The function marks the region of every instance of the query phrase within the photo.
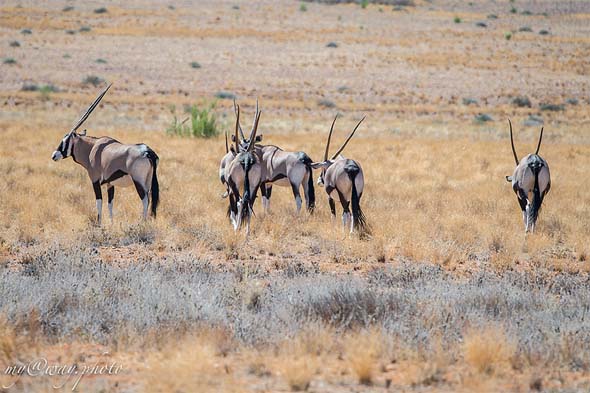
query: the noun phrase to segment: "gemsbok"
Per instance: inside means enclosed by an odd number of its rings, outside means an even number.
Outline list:
[[[246,223],[246,234],[249,235],[251,217],[253,213],[253,206],[260,183],[261,179],[261,166],[258,158],[253,151],[254,146],[254,142],[250,143],[245,150],[240,150],[238,134],[240,109],[238,105],[236,108],[236,118],[235,135],[233,139],[235,142],[235,151],[238,152],[233,159],[225,168],[224,178],[227,183],[229,196],[230,207],[230,218],[236,231]],[[255,142],[260,115],[257,107],[253,128],[250,133],[250,140]],[[243,194],[240,194],[240,190],[243,190]]]
[[[136,190],[143,204],[143,219],[147,218],[149,200],[151,195],[151,213],[155,218],[159,200],[159,187],[156,173],[159,159],[156,153],[145,144],[123,144],[110,137],[103,137],[97,138],[86,135],[86,130],[80,133],[76,132],[97,106],[111,86],[110,83],[90,106],[72,129],[65,135],[57,148],[52,155],[52,160],[57,161],[71,156],[74,161],[86,169],[92,183],[95,195],[98,215],[97,220],[100,226],[102,219],[102,195],[101,186],[105,184],[107,188],[109,213],[112,223],[113,217],[113,203],[115,187],[124,187],[135,185]]]
[[[323,161],[310,164],[315,169],[321,168],[321,173],[318,179],[318,185],[324,186],[328,197],[332,217],[335,218],[336,212],[334,199],[338,197],[343,208],[342,222],[346,229],[350,220],[350,232],[357,230],[361,236],[369,235],[370,230],[360,206],[360,201],[364,187],[364,177],[362,168],[358,162],[344,157],[340,154],[353,136],[365,117],[360,120],[343,144],[333,156],[328,160],[328,156],[331,138],[336,120],[339,116],[336,115],[331,126],[327,142]],[[352,210],[352,219],[351,221],[350,207]]]
[[[506,176],[506,180],[512,183],[512,187],[517,196],[522,212],[525,229],[525,233],[530,231],[534,232],[536,223],[544,197],[549,192],[551,185],[550,172],[548,164],[542,157],[538,155],[542,140],[543,134],[543,127],[541,130],[537,148],[534,154],[528,154],[519,161],[514,145],[512,126],[510,119],[509,121],[511,145],[516,165],[516,167],[512,176]]]
[[[245,137],[240,125],[238,124],[240,135],[240,150],[244,151],[254,142],[254,151],[260,161],[262,168],[262,176],[260,188],[262,198],[262,202],[265,213],[268,213],[270,209],[270,200],[273,185],[291,187],[295,201],[297,214],[301,212],[302,201],[300,190],[303,187],[307,210],[311,213],[315,207],[315,192],[313,180],[313,174],[311,166],[313,162],[309,156],[304,152],[291,152],[283,151],[280,147],[273,145],[261,145],[256,143],[262,141],[262,135],[257,135],[254,139]],[[255,107],[258,112],[258,99]]]

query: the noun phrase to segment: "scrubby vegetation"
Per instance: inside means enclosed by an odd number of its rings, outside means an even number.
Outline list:
[[[177,118],[175,106],[170,109],[173,115],[172,123],[167,129],[167,133],[171,135],[184,136],[188,136],[200,138],[208,138],[213,137],[219,134],[219,131],[216,116],[214,112],[216,104],[217,103],[213,102],[211,104],[200,107],[195,105],[185,108],[185,113],[187,113],[188,117],[181,121]]]

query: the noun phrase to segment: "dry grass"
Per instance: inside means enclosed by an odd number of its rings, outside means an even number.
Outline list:
[[[512,343],[503,330],[497,327],[487,327],[482,329],[472,330],[465,335],[464,342],[464,356],[466,363],[479,373],[490,375],[509,370],[516,351],[516,345]]]
[[[85,380],[83,391],[241,391],[310,390],[360,392],[383,389],[431,391],[526,391],[534,388],[588,391],[588,344],[585,314],[590,230],[590,197],[580,184],[590,166],[589,78],[588,5],[583,2],[518,1],[519,10],[529,8],[536,15],[509,14],[508,2],[415,2],[417,6],[394,12],[391,7],[307,4],[307,12],[298,12],[300,2],[289,0],[246,3],[206,0],[197,7],[143,0],[95,14],[96,5],[79,3],[69,12],[62,12],[63,4],[42,0],[33,7],[9,0],[0,7],[0,43],[17,65],[3,68],[0,83],[0,276],[2,293],[0,331],[0,363],[24,362],[39,354],[82,364],[107,348],[129,367],[123,376]],[[334,111],[342,112],[333,143],[338,144],[363,113],[369,116],[344,154],[361,162],[367,183],[361,204],[375,233],[362,243],[331,222],[324,189],[318,188],[316,214],[296,216],[290,189],[274,187],[271,214],[265,217],[258,201],[250,239],[231,230],[216,169],[224,150],[222,138],[195,141],[166,136],[170,107],[210,101],[219,90],[236,93],[246,116],[251,115],[257,95],[261,100],[264,141],[319,158]],[[85,126],[91,135],[109,135],[127,143],[145,142],[160,155],[161,204],[157,221],[140,222],[141,205],[134,189],[116,189],[114,224],[96,228],[93,189],[83,169],[70,161],[52,163],[49,155],[95,92],[80,82],[91,74],[116,84]],[[505,119],[510,117],[516,126],[517,150],[521,156],[533,150],[538,130],[521,125],[529,116],[542,114],[546,136],[540,153],[550,162],[553,181],[535,235],[524,237],[518,202],[505,178],[513,169]],[[234,118],[230,101],[220,100],[216,110],[222,128],[230,129]],[[24,83],[56,85],[60,91],[45,96],[20,90]],[[48,391],[52,380],[24,380],[17,391]],[[565,104],[572,97],[580,103],[555,113],[539,112],[539,103]],[[508,42],[503,34],[524,25],[552,31],[548,36],[516,32]],[[530,96],[533,108],[516,108],[510,103],[515,96]],[[499,14],[484,30],[473,25],[491,13]],[[481,112],[496,119],[482,126],[472,121]],[[64,34],[88,25],[85,34]],[[197,70],[185,66],[196,59],[202,67]],[[477,104],[462,105],[464,97],[473,97]],[[327,99],[337,108],[318,107]],[[8,46],[18,37],[20,48]]]

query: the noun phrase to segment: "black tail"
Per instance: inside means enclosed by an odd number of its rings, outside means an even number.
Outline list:
[[[243,166],[245,174],[244,175],[244,191],[242,199],[242,204],[241,208],[242,208],[240,220],[240,226],[242,226],[245,218],[246,220],[250,215],[251,211],[250,202],[251,197],[250,192],[249,174],[250,166],[250,157],[246,156],[243,162]]]
[[[356,177],[359,172],[359,168],[355,167],[351,168],[347,167],[347,173],[352,183],[352,189],[351,204],[352,214],[354,222],[354,229],[357,230],[361,238],[365,237],[371,234],[371,230],[368,224],[360,206],[360,197],[357,190],[355,182]]]
[[[533,192],[533,198],[532,203],[530,207],[527,212],[527,222],[534,225],[536,222],[540,211],[543,198],[540,192],[539,185],[539,181],[538,177],[541,170],[543,166],[532,164],[534,165],[529,165],[535,177]]]
[[[297,154],[299,161],[303,163],[306,167],[309,176],[308,179],[308,193],[306,196],[306,200],[308,211],[312,214],[315,207],[315,191],[313,177],[313,172],[311,166],[313,161],[306,153],[302,152],[298,152]]]
[[[157,177],[157,169],[159,158],[153,150],[149,149],[147,151],[147,156],[151,163],[153,168],[152,180],[151,189],[151,212],[153,217],[155,218],[157,214],[157,209],[159,202],[159,185]]]
[[[308,189],[307,202],[308,212],[313,213],[315,206],[315,190],[314,185],[313,172],[311,166],[307,165],[308,175]]]

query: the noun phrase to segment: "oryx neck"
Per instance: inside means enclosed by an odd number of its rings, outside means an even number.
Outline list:
[[[96,141],[96,139],[91,137],[85,136],[78,136],[73,142],[72,157],[74,161],[82,166],[87,169],[90,167],[90,152]]]

